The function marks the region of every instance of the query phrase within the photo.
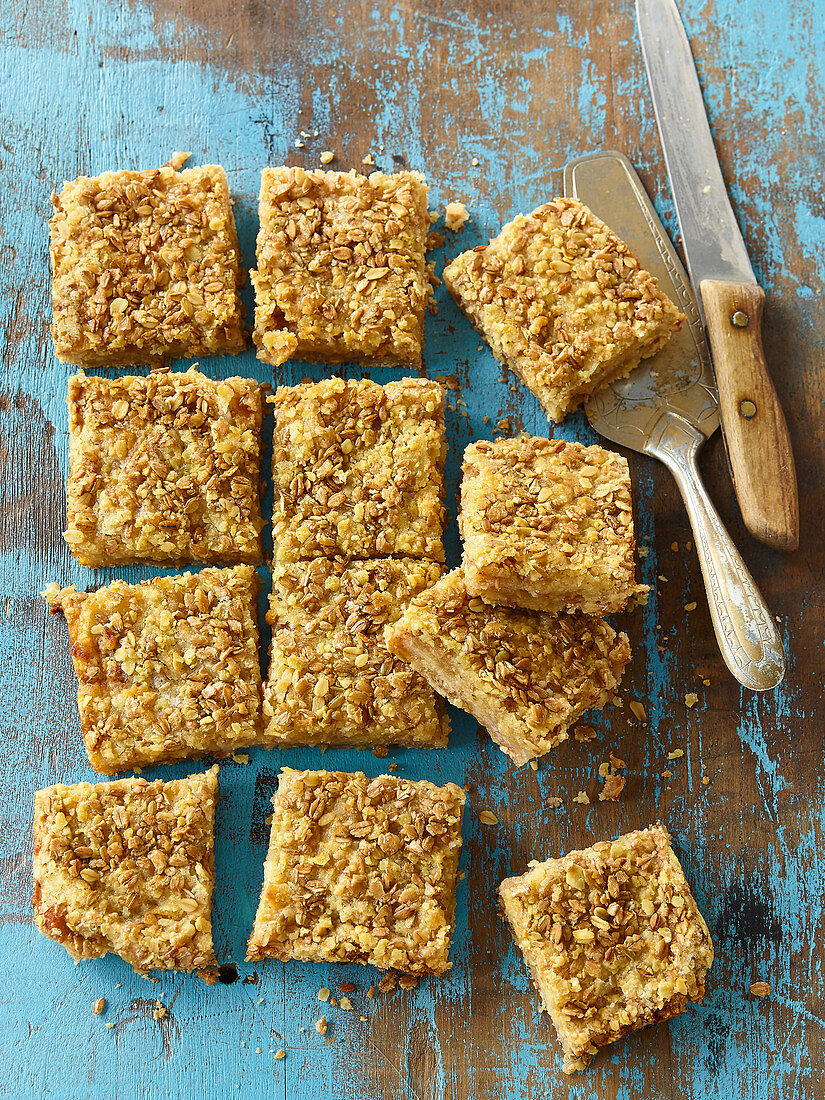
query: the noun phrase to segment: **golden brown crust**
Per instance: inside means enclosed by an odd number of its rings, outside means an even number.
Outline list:
[[[369,380],[350,381],[332,377],[321,382],[279,388],[270,400],[274,407],[273,468],[274,489],[273,536],[277,558],[282,561],[311,560],[320,556],[367,559],[397,555],[443,561],[443,464],[446,451],[443,385],[425,379],[405,378],[381,386]]]
[[[106,378],[81,374],[69,380],[70,471],[67,489],[68,526],[64,536],[78,562],[92,567],[139,562],[173,564],[261,562],[260,443],[263,408],[262,388],[256,381],[236,378],[216,382],[192,368],[180,374],[157,370],[144,377]]]
[[[258,576],[250,565],[228,569],[206,569],[196,574],[161,577],[134,586],[118,580],[90,594],[51,586],[45,594],[53,610],[61,610],[66,616],[78,683],[78,703],[82,733],[91,765],[99,772],[111,775],[131,768],[212,754],[225,755],[260,741],[261,688],[257,622]]]
[[[660,824],[542,863],[531,863],[529,872],[503,881],[498,889],[503,912],[531,973],[545,1009],[549,1012],[565,1052],[565,1072],[584,1068],[598,1048],[632,1031],[682,1013],[689,1001],[702,1001],[706,974],[713,960],[713,947],[707,926],[699,911],[664,827]]]
[[[35,793],[34,840],[34,923],[40,931],[63,945],[74,959],[103,957],[109,950],[130,963],[139,974],[156,969],[192,970],[214,964],[211,925],[211,898],[214,882],[213,834],[218,766],[205,773],[167,782],[134,778],[98,784],[55,785]]]
[[[357,174],[282,167],[263,169],[259,207],[260,227],[257,244],[257,271],[251,272],[256,294],[255,342],[260,360],[276,366],[291,358],[325,362],[357,361],[373,364],[421,366],[424,314],[430,293],[425,261],[425,242],[429,227],[426,184],[420,172],[402,172],[391,175],[376,172],[368,177]]]
[[[502,750],[520,765],[549,751],[568,736],[567,729],[586,709],[603,707],[613,695],[630,654],[627,635],[617,635],[604,620],[585,615],[552,615],[490,606],[468,596],[462,570],[455,570],[413,600],[399,620],[384,631],[388,650],[414,667],[432,686],[454,704],[470,712],[485,727]]]
[[[648,589],[635,583],[633,510],[628,465],[624,457],[597,446],[584,447],[580,443],[522,435],[516,438],[474,443],[465,449],[459,523],[464,543],[463,567],[468,594],[490,603],[556,613],[565,610],[601,615],[622,610],[630,597]]]
[[[414,975],[443,973],[451,967],[448,956],[454,925],[456,877],[465,792],[451,782],[439,787],[427,781],[414,782],[387,775],[371,779],[361,773],[283,770],[273,801],[272,827],[261,898],[248,948],[247,959],[300,959],[319,962],[361,962]]]
[[[459,255],[444,269],[444,281],[454,298],[484,336],[497,359],[514,371],[538,398],[551,421],[559,421],[605,383],[629,373],[641,359],[654,354],[680,326],[685,318],[660,290],[656,278],[641,267],[628,248],[602,221],[575,199],[558,198],[508,223],[490,243]]]
[[[416,672],[388,652],[383,639],[384,626],[397,620],[413,596],[435,583],[443,572],[439,564],[406,558],[348,562],[337,559],[317,558],[311,562],[275,564],[268,620],[272,627],[269,674],[264,690],[264,743],[269,745],[316,744],[367,747],[400,745],[430,748],[446,746],[450,725],[440,699]]]
[[[177,153],[167,166],[146,172],[115,171],[66,183],[60,195],[52,195],[54,210],[50,223],[53,300],[52,330],[57,358],[85,367],[150,363],[172,358],[240,352],[244,348],[243,317],[238,289],[241,279],[240,254],[225,170],[214,164],[178,171],[187,155]]]

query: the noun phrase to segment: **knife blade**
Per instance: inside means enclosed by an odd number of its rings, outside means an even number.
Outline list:
[[[761,338],[764,293],[756,281],[747,251],[732,208],[717,159],[691,49],[674,0],[636,0],[637,23],[660,137],[677,213],[688,270],[707,331],[719,396],[721,417],[734,485],[746,527],[759,540],[778,549],[790,550],[798,547],[798,494],[794,462],[786,421],[767,368]]]

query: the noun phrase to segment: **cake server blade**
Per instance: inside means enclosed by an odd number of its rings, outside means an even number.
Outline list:
[[[629,376],[609,384],[586,403],[585,412],[593,428],[607,439],[659,459],[671,470],[683,497],[695,538],[715,634],[726,665],[743,686],[756,691],[770,690],[780,684],[785,672],[784,650],[772,615],[716,511],[701,480],[696,459],[704,443],[719,426],[719,405],[704,331],[689,280],[631,163],[619,152],[602,152],[574,160],[564,170],[564,193],[586,204],[629,246],[641,264],[658,278],[661,288],[686,314],[687,322],[656,355],[643,361]]]

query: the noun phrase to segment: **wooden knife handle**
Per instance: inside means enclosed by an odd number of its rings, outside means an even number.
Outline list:
[[[735,489],[746,528],[761,542],[780,550],[795,550],[799,541],[799,516],[796,474],[789,433],[783,412],[767,369],[761,338],[764,291],[757,285],[704,280],[700,287],[720,403],[720,410]]]

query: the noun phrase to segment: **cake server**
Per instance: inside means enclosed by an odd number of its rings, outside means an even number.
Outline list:
[[[700,313],[706,325],[719,397],[721,417],[735,490],[745,525],[755,538],[780,550],[797,549],[799,536],[798,494],[792,449],[786,422],[766,365],[761,338],[761,321],[765,296],[756,279],[732,209],[716,155],[691,51],[675,0],[636,0],[637,22],[658,126],[678,218],[687,265]]]
[[[584,406],[593,429],[610,440],[661,460],[673,474],[685,503],[694,536],[716,637],[726,665],[743,686],[756,691],[770,690],[781,682],[785,669],[783,648],[776,625],[755,583],[717,513],[702,482],[697,463],[699,450],[720,424],[718,399],[704,331],[689,280],[629,160],[618,152],[604,152],[569,162],[564,173],[564,193],[583,202],[628,244],[642,265],[658,278],[661,288],[687,316],[687,322],[655,356],[647,359],[629,375],[598,391]]]

